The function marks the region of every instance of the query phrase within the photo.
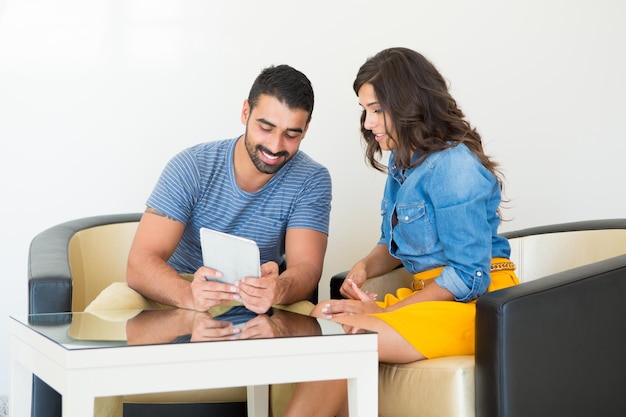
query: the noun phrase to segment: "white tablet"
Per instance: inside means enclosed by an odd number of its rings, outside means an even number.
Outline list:
[[[207,277],[208,280],[214,280],[231,284],[247,276],[260,277],[260,256],[258,247],[255,241],[206,228],[200,228],[200,238],[204,265],[222,272],[224,277],[219,278]]]

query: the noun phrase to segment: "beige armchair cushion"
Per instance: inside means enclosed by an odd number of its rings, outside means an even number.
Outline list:
[[[114,282],[106,288],[92,301],[85,308],[84,312],[120,311],[118,310],[140,310],[158,308],[159,304],[151,300],[145,298],[137,292],[129,288],[126,282]]]
[[[474,415],[474,356],[452,356],[421,361],[405,364],[395,364],[381,363],[379,367],[379,417],[440,417],[444,416],[467,417]]]

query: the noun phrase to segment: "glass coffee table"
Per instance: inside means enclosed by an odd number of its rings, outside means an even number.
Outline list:
[[[10,416],[15,417],[30,416],[30,395],[32,375],[36,375],[62,395],[63,417],[82,417],[94,415],[94,398],[121,395],[247,386],[248,395],[248,416],[253,417],[268,416],[268,385],[273,384],[324,380],[347,379],[350,415],[354,417],[377,417],[378,374],[377,334],[368,332],[349,334],[337,323],[275,308],[262,315],[257,315],[239,305],[213,308],[208,314],[179,309],[111,311],[94,313],[71,313],[10,316],[11,381]],[[216,336],[225,320],[242,329],[235,338],[226,340]],[[220,375],[212,379],[206,375]]]

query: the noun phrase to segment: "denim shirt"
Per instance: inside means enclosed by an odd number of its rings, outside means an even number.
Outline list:
[[[500,187],[496,178],[463,143],[453,147],[430,155],[416,167],[406,170],[397,169],[394,164],[396,155],[392,152],[389,161],[389,171],[381,207],[382,222],[380,243],[387,246],[391,255],[401,260],[406,269],[413,274],[443,266],[443,273],[434,281],[440,286],[449,290],[457,301],[467,302],[473,300],[486,291],[490,283],[490,265],[493,257],[509,258],[510,248],[508,241],[496,233],[500,220],[497,210],[501,201]]]

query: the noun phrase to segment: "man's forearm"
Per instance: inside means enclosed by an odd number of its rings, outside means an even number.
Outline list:
[[[156,301],[163,304],[184,308],[192,308],[193,304],[190,285],[189,281],[181,277],[177,272],[161,259],[145,257],[145,258],[134,259],[130,258],[127,273],[127,281],[130,287],[142,294],[145,297]]]
[[[309,265],[298,265],[293,267],[289,267],[278,277],[278,289],[275,304],[292,304],[296,302],[309,299],[318,285],[321,277],[321,271]]]

